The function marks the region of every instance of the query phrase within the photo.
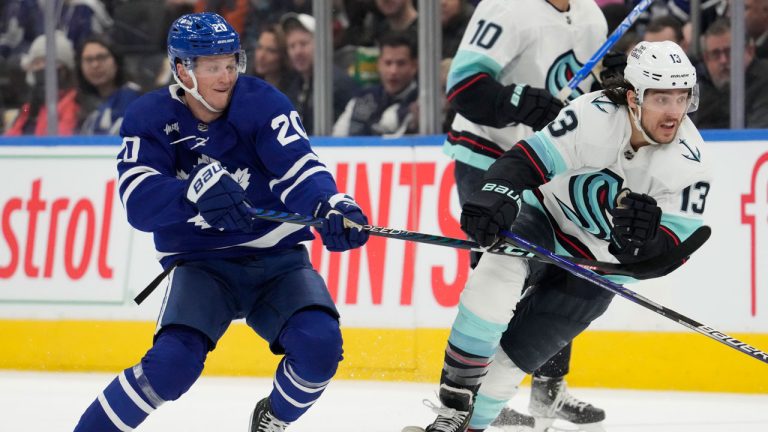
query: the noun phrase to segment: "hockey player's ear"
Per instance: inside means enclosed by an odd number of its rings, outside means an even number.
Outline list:
[[[182,61],[176,62],[176,69],[180,80],[185,86],[191,87],[191,79],[189,73],[189,71]]]
[[[628,107],[632,109],[636,109],[637,107],[637,93],[633,90],[627,90],[626,94]]]

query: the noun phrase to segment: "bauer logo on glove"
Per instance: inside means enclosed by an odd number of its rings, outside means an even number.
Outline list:
[[[187,199],[193,203],[197,203],[200,197],[211,187],[218,182],[221,176],[228,173],[217,161],[204,166],[197,172],[191,181],[191,186],[188,190],[187,195]]]
[[[514,190],[508,187],[494,183],[489,182],[484,184],[481,191],[490,191],[498,193],[509,197],[515,200],[519,206],[520,198],[518,193]]]

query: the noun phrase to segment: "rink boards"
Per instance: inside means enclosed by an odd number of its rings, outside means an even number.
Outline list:
[[[4,339],[0,368],[60,370],[119,370],[137,361],[149,346],[163,292],[156,292],[139,308],[131,300],[159,271],[150,235],[130,229],[117,194],[114,161],[119,142],[115,139],[76,137],[47,139],[0,139],[0,170],[5,180],[0,193],[0,334]],[[323,274],[342,315],[346,356],[338,376],[354,379],[437,380],[442,361],[442,352],[460,292],[469,273],[467,252],[376,237],[363,250],[334,255],[323,250],[318,240],[308,244],[314,265]],[[657,302],[763,349],[768,349],[768,197],[768,131],[718,132],[707,132],[708,148],[701,155],[714,161],[714,182],[705,199],[707,223],[713,227],[713,237],[684,267],[664,279],[634,284],[630,288]],[[684,328],[680,325],[618,297],[605,315],[576,340],[571,385],[625,388],[678,389],[768,393],[768,366]],[[422,137],[397,140],[314,138],[315,151],[335,174],[340,189],[356,196],[374,224],[457,237],[463,236],[458,225],[459,210],[450,160],[440,152],[441,137]],[[205,371],[212,374],[270,375],[277,361],[259,338],[241,323],[235,323],[210,357]]]

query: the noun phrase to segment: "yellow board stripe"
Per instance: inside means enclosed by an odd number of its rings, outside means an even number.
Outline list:
[[[768,365],[694,333],[665,333],[589,331],[577,338],[568,382],[571,386],[640,389],[732,392],[747,393],[768,393]],[[0,358],[0,369],[60,371],[118,371],[137,363],[152,343],[154,323],[126,321],[50,321],[0,320],[3,354]],[[336,378],[345,379],[390,380],[437,382],[442,365],[444,347],[448,334],[448,329],[368,329],[344,328],[344,358]],[[205,373],[211,375],[272,376],[279,358],[270,353],[266,343],[244,324],[235,322],[206,361]],[[764,349],[768,346],[768,334],[733,334],[737,338]]]

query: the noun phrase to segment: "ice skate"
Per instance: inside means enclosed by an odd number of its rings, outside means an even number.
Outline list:
[[[268,396],[257,403],[251,416],[249,432],[284,432],[290,423],[281,421],[275,417],[271,410],[271,407]]]
[[[529,411],[535,418],[535,432],[554,431],[566,431],[603,432],[602,422],[605,418],[605,411],[573,397],[567,390],[565,381],[561,378],[550,378],[534,377],[532,381],[531,399],[529,405]],[[554,421],[559,419],[572,424],[576,428],[559,428],[553,425]]]
[[[425,429],[417,426],[409,426],[402,429],[402,432],[466,432],[472,412],[474,395],[469,389],[458,389],[442,384],[440,388],[439,395],[441,406],[438,406],[428,400],[424,401],[426,405],[432,409],[437,415],[436,420]]]
[[[534,431],[535,425],[535,421],[534,417],[519,412],[509,407],[505,406],[495,420],[490,425],[504,432],[529,432]]]

